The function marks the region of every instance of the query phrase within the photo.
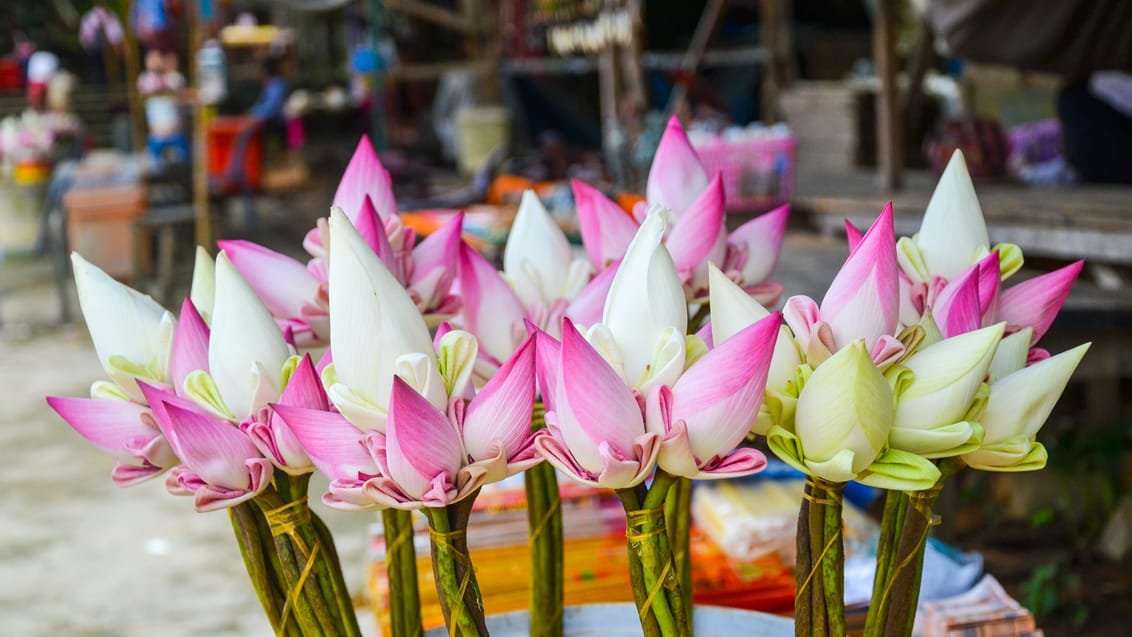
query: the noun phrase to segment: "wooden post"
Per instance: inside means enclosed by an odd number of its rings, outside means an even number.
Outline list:
[[[775,123],[778,118],[779,70],[781,48],[780,36],[781,8],[780,0],[762,0],[760,16],[761,43],[766,53],[766,58],[762,67],[761,80],[761,97],[760,120],[765,124]]]
[[[130,24],[129,19],[133,12],[135,0],[129,0],[124,5],[125,15],[120,17],[123,24],[125,36],[123,51],[128,110],[131,127],[131,140],[134,151],[140,153],[145,150],[147,131],[144,110],[137,86],[137,79],[140,73],[139,50],[137,38]]]
[[[877,130],[877,150],[880,185],[885,192],[892,192],[901,188],[903,180],[902,133],[900,105],[896,83],[895,35],[897,0],[877,0],[873,29],[873,43],[874,65],[880,84],[876,102]]]
[[[213,239],[209,209],[207,162],[207,132],[205,128],[204,108],[196,91],[194,91],[192,107],[193,123],[192,175],[195,242],[211,251]],[[189,63],[193,87],[199,90],[200,85],[199,68],[197,62],[197,55],[203,42],[201,25],[199,0],[192,0],[187,3],[186,12],[189,30]]]
[[[666,107],[667,117],[676,114],[681,108],[687,96],[689,77],[695,74],[701,62],[708,43],[718,24],[726,0],[708,0],[681,64],[679,73],[680,77],[674,87]]]

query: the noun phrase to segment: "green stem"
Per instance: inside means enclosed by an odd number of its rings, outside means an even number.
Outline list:
[[[563,612],[564,590],[562,517],[557,480],[553,466],[548,463],[542,463],[530,469],[524,474],[530,542],[530,598],[529,602],[530,634],[539,637],[560,637],[563,633]],[[536,402],[532,416],[531,430],[536,431],[545,427],[545,407]]]
[[[314,553],[305,557],[314,560],[311,576],[316,577],[325,604],[329,611],[330,629],[344,637],[360,637],[361,633],[349,594],[345,584],[333,539],[327,529],[325,533],[319,533],[318,525],[324,525],[307,504],[301,506],[306,509],[307,521],[297,526],[295,530],[303,545]],[[311,474],[291,475],[277,472],[276,487],[285,502],[306,502]]]
[[[331,532],[321,518],[312,512],[311,515],[312,523],[325,550],[325,559],[327,563],[336,602],[345,621],[346,634],[352,637],[361,637],[361,630],[357,623],[357,618],[352,598],[341,569],[341,565]]]
[[[413,539],[411,512],[394,509],[385,509],[382,514],[386,544],[386,554],[385,561],[388,575],[390,595],[390,612],[392,628],[392,637],[414,637],[423,633],[416,565],[416,554]]]
[[[444,508],[425,509],[430,521],[432,556],[434,574],[443,612],[451,633],[461,637],[486,637],[488,633],[484,621],[482,599],[468,553],[466,537],[467,521],[473,496],[463,501]],[[466,510],[460,505],[467,503]]]
[[[692,483],[690,479],[680,477],[670,490],[665,502],[665,515],[670,545],[683,596],[683,606],[688,614],[690,624],[693,608],[693,588],[690,555],[690,532]]]
[[[903,491],[888,490],[886,494],[877,549],[877,562],[872,595],[872,601],[868,610],[863,637],[882,637],[890,602],[889,598],[892,566],[898,542],[903,515],[907,507],[907,496]]]
[[[657,573],[663,573],[667,564],[670,574],[664,578],[662,585],[676,623],[676,628],[679,635],[690,635],[691,624],[688,600],[684,593],[681,574],[676,567],[667,530],[663,528],[655,538],[657,554]],[[674,488],[678,488],[683,479],[672,475],[658,468],[643,505],[644,509],[661,511],[661,523],[665,521],[663,512],[670,493]]]
[[[642,502],[637,491],[624,489],[617,491],[626,507],[628,543],[630,547],[640,560],[646,599],[642,601],[640,595],[635,594],[640,611],[647,601],[661,632],[665,637],[690,635],[690,629],[678,578],[675,572],[665,527],[663,507],[668,491],[676,481],[675,477],[658,470],[651,486],[647,491]],[[640,508],[632,508],[639,501]]]
[[[813,594],[810,588],[809,576],[813,563],[814,556],[811,551],[810,512],[810,501],[803,497],[799,511],[797,528],[795,538],[796,549],[795,574],[796,597],[795,602],[795,633],[796,637],[808,636],[813,634],[814,613],[813,604]],[[808,484],[805,491],[809,492]]]
[[[284,599],[291,601],[288,613],[284,613],[282,621],[297,625],[301,633],[305,636],[322,634],[322,616],[315,611],[314,599],[322,600],[314,591],[310,581],[305,582],[298,594],[292,594],[298,587],[303,565],[298,562],[290,539],[284,535],[275,535],[261,515],[262,524],[257,525],[264,545],[270,547],[267,552],[275,570],[280,576],[279,583]],[[262,513],[276,508],[273,503],[269,503],[265,499],[268,494],[279,498],[270,488],[252,500],[259,508]]]
[[[919,597],[923,563],[928,538],[932,527],[937,523],[934,512],[936,502],[947,480],[966,465],[959,458],[946,458],[937,462],[942,476],[931,489],[905,493],[906,511],[900,526],[888,586],[896,593],[889,605],[884,622],[884,635],[911,635]]]
[[[636,606],[639,610],[644,608],[648,593],[648,588],[645,583],[644,568],[639,555],[630,541],[626,543],[629,573]],[[635,511],[640,509],[645,491],[644,484],[637,487],[615,490],[621,500],[625,511]],[[654,613],[646,612],[640,616],[644,637],[662,637],[661,630]]]
[[[245,502],[228,509],[239,549],[253,587],[275,634],[299,635],[297,628],[292,624],[288,627],[282,627],[282,594],[278,587],[275,579],[276,575],[272,570],[261,540],[255,518],[259,513],[254,505]]]
[[[823,540],[828,548],[822,562],[822,573],[829,634],[840,637],[845,635],[844,588],[844,558],[842,530],[842,495],[844,484],[827,484],[825,486],[828,501],[820,503],[824,511],[823,522]]]

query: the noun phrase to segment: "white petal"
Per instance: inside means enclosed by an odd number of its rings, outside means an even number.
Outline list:
[[[203,247],[198,246],[196,250],[194,267],[191,284],[190,299],[206,323],[210,322],[214,306],[215,292],[215,265],[213,259]]]
[[[652,361],[655,349],[669,327],[682,334],[687,330],[687,306],[682,286],[673,261],[662,241],[667,225],[667,211],[654,207],[630,244],[613,281],[603,314],[603,322],[609,329],[623,354],[625,376],[632,384],[643,376],[646,368]]]
[[[270,312],[222,251],[216,260],[216,296],[213,314],[209,347],[209,360],[210,372],[225,402],[236,416],[242,418],[265,406],[262,399],[275,400],[282,389],[281,369],[284,363],[292,354]]]
[[[989,446],[1020,434],[1032,440],[1045,422],[1076,368],[1091,344],[1086,343],[1009,375],[991,385],[991,394],[981,421],[985,430],[984,445]]]
[[[425,322],[406,291],[354,229],[346,215],[339,210],[333,210],[330,221],[331,245],[329,275],[331,342],[338,381],[347,385],[360,396],[383,409],[387,408],[393,380],[396,359],[405,354],[417,352],[434,359],[431,340]]]
[[[503,256],[504,271],[515,286],[516,293],[525,306],[550,303],[563,296],[566,286],[566,279],[573,260],[573,251],[565,235],[533,191],[527,190],[523,194],[520,206],[510,232]]]
[[[1033,334],[1033,328],[1027,327],[1004,338],[998,346],[990,367],[990,372],[993,382],[1006,377],[1025,367],[1032,342]]]
[[[870,465],[886,444],[894,416],[894,402],[889,384],[872,362],[862,340],[857,340],[837,352],[814,371],[807,381],[798,399],[795,414],[795,432],[802,442],[805,458],[817,462],[827,462],[844,449],[852,450],[854,472]]]
[[[898,397],[894,426],[907,429],[930,429],[962,421],[970,407],[980,386],[985,378],[997,345],[1001,339],[1005,324],[1002,323],[947,339],[922,349],[902,364],[913,373],[913,381]]]
[[[915,238],[929,273],[949,280],[957,277],[988,251],[989,240],[983,215],[962,152],[956,149],[937,185],[925,212],[920,231]]]

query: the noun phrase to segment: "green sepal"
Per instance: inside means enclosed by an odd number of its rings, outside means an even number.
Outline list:
[[[226,420],[234,420],[235,417],[227,406],[213,378],[206,372],[202,370],[195,370],[187,375],[183,384],[183,389],[186,396],[212,414]]]
[[[903,428],[894,427],[890,432],[889,443],[893,448],[931,459],[950,457],[973,452],[981,447],[985,432],[982,425],[975,421],[960,421],[949,425],[927,429]]]
[[[788,465],[807,475],[813,475],[812,471],[806,466],[800,439],[792,432],[780,426],[774,425],[767,434],[767,441],[769,449],[780,459]]]
[[[857,476],[857,481],[866,485],[889,490],[918,491],[932,487],[937,483],[941,475],[937,466],[929,460],[918,455],[890,447],[879,456],[873,463]]]
[[[995,245],[991,251],[997,252],[999,257],[1000,278],[1004,281],[1014,274],[1022,267],[1024,260],[1022,249],[1016,244],[1003,242]]]
[[[129,395],[117,384],[106,380],[99,380],[91,384],[90,395],[92,399],[109,399],[130,401]]]
[[[303,359],[297,355],[292,355],[286,359],[281,367],[281,387],[286,388],[293,374]]]

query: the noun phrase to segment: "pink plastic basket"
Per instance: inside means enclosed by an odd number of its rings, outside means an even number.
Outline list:
[[[727,212],[746,213],[766,211],[790,201],[794,182],[794,161],[796,141],[792,134],[730,142],[718,137],[694,147],[709,176],[720,172],[724,186]]]

